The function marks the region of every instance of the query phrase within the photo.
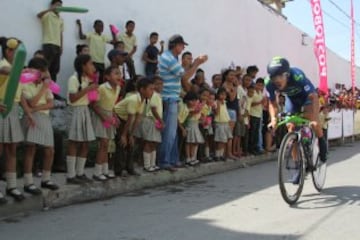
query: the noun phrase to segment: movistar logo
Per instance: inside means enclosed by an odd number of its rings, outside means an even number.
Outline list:
[[[293,77],[295,81],[300,81],[305,77],[301,74],[295,74]]]

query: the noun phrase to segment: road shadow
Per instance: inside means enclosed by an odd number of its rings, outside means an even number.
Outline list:
[[[132,240],[165,240],[226,239],[242,239],[246,240],[257,239],[276,240],[274,239],[295,240],[302,239],[306,233],[297,231],[293,234],[262,233],[262,230],[245,232],[246,225],[257,219],[258,213],[272,207],[266,204],[253,205],[251,211],[235,203],[240,199],[244,199],[257,192],[263,191],[269,188],[277,187],[277,162],[269,162],[260,165],[203,178],[151,190],[147,189],[105,201],[73,206],[33,215],[26,218],[15,219],[0,224],[1,239],[25,239],[27,232],[31,232],[31,239],[46,239],[50,232],[53,240],[62,239],[84,239],[88,240],[97,239],[109,239]],[[320,208],[335,208],[340,205],[353,204],[360,205],[360,187],[354,186],[338,186],[324,189],[323,193],[317,194],[304,194],[298,203],[294,208],[301,209]],[[234,214],[226,216],[236,222],[237,218],[235,212],[248,214],[248,220],[231,227],[220,226],[210,218],[201,218],[201,213],[220,208],[224,205],[234,207]],[[332,148],[329,161],[329,166],[346,161],[356,155],[360,146],[359,142],[346,146],[346,150],[341,151],[342,147]],[[278,205],[287,205],[282,200],[278,191]],[[62,230],[62,225],[66,225],[67,232]],[[70,231],[69,226],[78,226]],[[305,184],[312,184],[308,180]],[[34,221],[38,224],[33,226]]]
[[[360,206],[360,186],[339,186],[326,188],[320,193],[312,194],[304,194],[302,199],[292,206],[292,208],[301,209],[316,209],[333,208],[338,206],[347,205],[351,205]]]

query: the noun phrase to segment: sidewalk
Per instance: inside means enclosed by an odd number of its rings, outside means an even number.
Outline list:
[[[172,173],[165,171],[161,171],[154,173],[147,173],[140,171],[141,175],[136,177],[118,178],[108,181],[104,183],[96,182],[86,185],[81,186],[77,185],[65,185],[65,174],[61,173],[53,175],[53,179],[61,186],[59,190],[54,192],[53,191],[43,190],[43,196],[32,196],[25,193],[26,199],[20,203],[14,202],[10,197],[8,204],[0,207],[0,220],[14,216],[25,215],[31,212],[51,209],[92,201],[105,199],[121,195],[125,193],[137,191],[148,188],[152,188],[193,179],[208,175],[220,173],[240,168],[251,166],[276,159],[277,153],[273,154],[267,154],[259,156],[242,158],[241,161],[228,160],[225,162],[215,162],[202,164],[194,167],[181,168],[178,172]],[[0,189],[4,194],[5,182],[0,182]],[[87,169],[87,175],[92,176],[93,169]],[[22,189],[22,182],[20,178],[18,187]],[[35,183],[39,186],[39,179],[35,179]]]

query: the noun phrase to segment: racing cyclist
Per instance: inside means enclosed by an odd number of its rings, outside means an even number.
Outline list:
[[[269,106],[269,112],[271,119],[269,126],[269,128],[275,129],[277,122],[278,107],[276,100],[276,91],[281,93],[286,96],[285,107],[286,113],[298,113],[303,112],[303,117],[309,120],[311,126],[319,140],[319,153],[321,162],[326,163],[327,157],[327,145],[323,134],[322,127],[319,121],[319,113],[320,109],[318,96],[313,84],[311,82],[300,69],[291,67],[290,66],[289,61],[282,57],[274,57],[268,65],[267,69],[269,76],[265,81],[265,85],[268,92],[270,101]],[[288,124],[288,131],[293,133],[295,126],[293,124]]]

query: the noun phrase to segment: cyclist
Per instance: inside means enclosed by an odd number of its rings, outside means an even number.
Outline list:
[[[319,122],[319,113],[320,109],[318,96],[313,84],[311,82],[300,69],[291,67],[288,61],[282,57],[274,57],[268,65],[267,69],[269,76],[264,83],[269,94],[270,101],[269,106],[269,112],[271,119],[269,126],[270,128],[275,129],[277,122],[278,107],[277,106],[275,92],[279,92],[286,96],[285,109],[287,113],[298,113],[303,112],[303,117],[309,120],[311,126],[319,140],[319,149],[321,162],[325,163],[327,159],[327,145],[323,133],[321,124]],[[295,126],[292,124],[287,125],[289,133],[290,132],[294,131]]]

